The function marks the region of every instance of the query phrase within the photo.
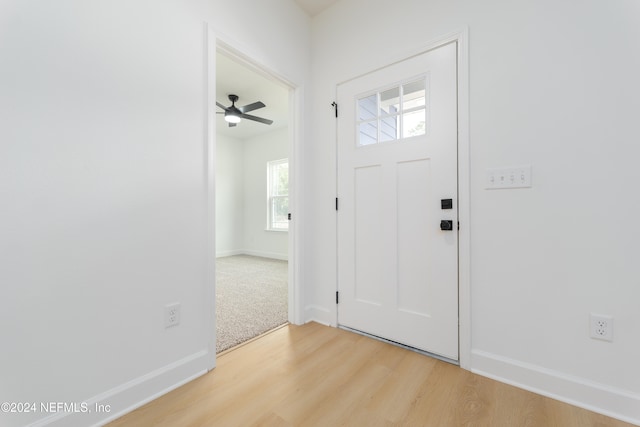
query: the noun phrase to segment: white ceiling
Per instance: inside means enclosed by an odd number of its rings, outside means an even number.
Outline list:
[[[294,0],[297,4],[311,16],[314,16],[326,9],[338,1],[339,0]]]
[[[223,54],[218,53],[216,59],[216,101],[226,106],[232,105],[227,95],[234,94],[240,97],[235,106],[239,107],[259,101],[263,102],[267,106],[250,112],[249,114],[273,120],[273,125],[268,125],[253,121],[244,119],[234,127],[228,127],[223,114],[217,114],[217,132],[234,138],[245,139],[267,132],[288,126],[289,110],[289,91],[285,86],[278,83],[246,65],[239,63]],[[223,112],[217,106],[216,112]]]

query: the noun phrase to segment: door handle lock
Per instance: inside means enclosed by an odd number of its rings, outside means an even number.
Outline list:
[[[441,209],[445,210],[446,209],[452,209],[453,207],[453,203],[452,199],[441,199]]]
[[[453,221],[451,220],[441,220],[440,225],[440,229],[444,231],[449,231],[453,230]]]

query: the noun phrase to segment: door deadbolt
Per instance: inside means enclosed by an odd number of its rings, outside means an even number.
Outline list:
[[[440,227],[441,230],[448,231],[453,230],[453,221],[449,220],[441,220]]]

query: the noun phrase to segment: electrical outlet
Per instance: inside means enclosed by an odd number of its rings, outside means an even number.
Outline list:
[[[170,304],[165,306],[165,328],[176,326],[180,323],[180,303]]]
[[[613,317],[609,315],[603,315],[592,313],[590,315],[590,337],[596,339],[607,341],[613,341]]]

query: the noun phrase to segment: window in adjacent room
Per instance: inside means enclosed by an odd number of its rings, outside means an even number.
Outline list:
[[[268,229],[278,231],[288,231],[288,217],[289,209],[288,204],[289,200],[288,195],[288,159],[274,160],[267,163],[268,177]]]

